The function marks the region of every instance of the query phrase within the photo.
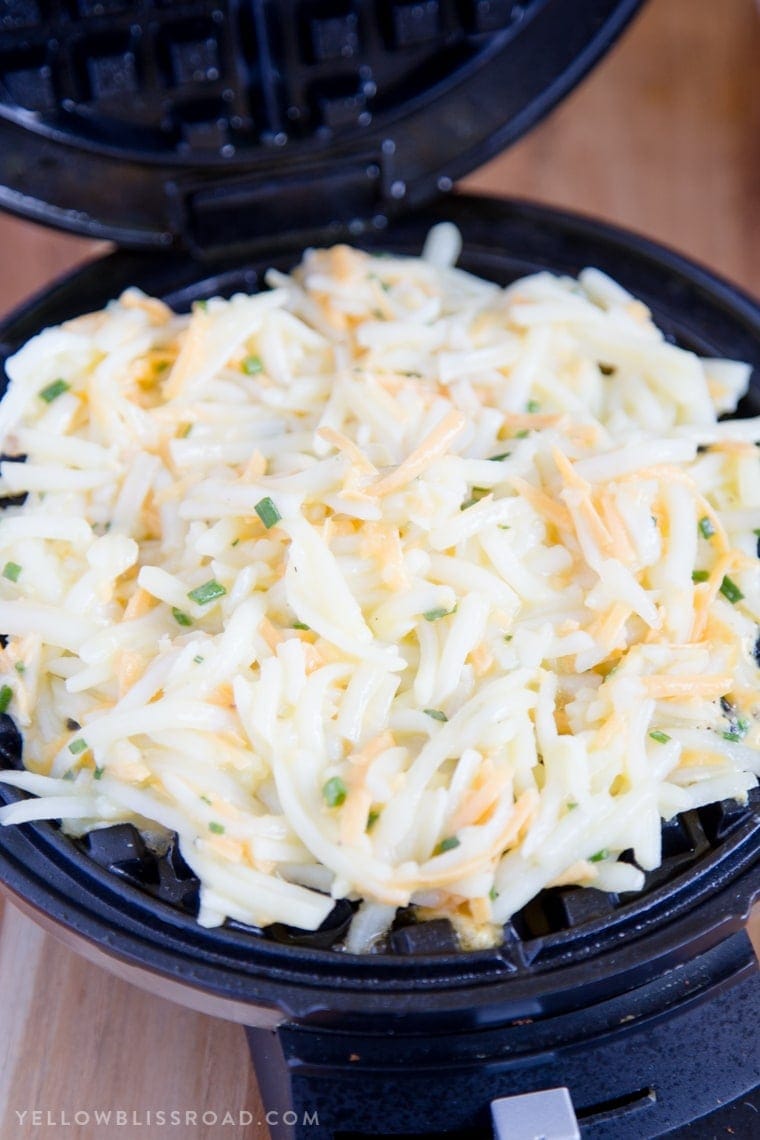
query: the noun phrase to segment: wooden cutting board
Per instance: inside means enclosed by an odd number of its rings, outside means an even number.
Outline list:
[[[533,199],[594,214],[665,241],[760,296],[760,21],[752,0],[652,0],[622,42],[582,87],[531,136],[466,180],[467,189]],[[41,931],[11,905],[0,901],[0,1140],[66,1137],[70,1140],[159,1140],[170,1135],[187,1140],[263,1140],[268,1134],[241,1027],[211,1019],[148,995],[88,964]],[[97,245],[0,217],[0,313],[98,249]],[[124,1126],[93,1124],[94,1109],[128,1112]],[[154,1114],[180,1112],[182,1124],[160,1127]],[[90,1124],[75,1124],[76,1112],[90,1113]],[[222,1124],[227,1112],[241,1125]]]

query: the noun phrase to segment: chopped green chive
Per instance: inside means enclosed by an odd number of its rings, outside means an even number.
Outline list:
[[[193,307],[198,309],[202,311],[206,311],[208,307],[208,299],[202,299],[195,302],[194,303]]]
[[[672,739],[669,735],[660,730],[654,730],[649,733],[650,738],[658,743],[663,744],[667,743]]]
[[[59,378],[54,381],[42,389],[38,394],[43,401],[50,404],[64,393],[69,390],[70,386],[66,380]]]
[[[430,708],[426,708],[422,711],[433,719],[442,722],[447,722],[448,718],[442,710]]]
[[[201,793],[200,798],[200,799],[205,803],[210,806],[212,804],[212,800],[207,796]]]
[[[369,811],[367,819],[366,830],[370,831],[379,818],[380,814],[381,813],[377,810],[373,810],[375,809]]]
[[[523,430],[519,431],[515,434],[515,438],[520,439],[528,438],[529,432],[528,428]]]
[[[295,630],[310,631],[311,627],[307,624],[299,621],[293,623],[292,628]]]
[[[14,666],[15,670],[20,674],[24,673],[26,669],[26,664],[22,661],[17,661]]]
[[[2,572],[3,577],[16,583],[23,568],[19,564],[11,561],[8,561],[5,565]]]
[[[105,768],[96,766],[93,773],[93,778],[98,781],[101,780],[104,774]]]
[[[193,624],[192,619],[188,614],[176,607],[172,607],[172,615],[177,623],[181,626],[188,627]]]
[[[604,848],[589,857],[589,862],[597,862],[602,861],[608,858],[610,853],[608,849]]]
[[[710,539],[715,533],[715,528],[709,517],[705,516],[700,519],[698,524],[700,532],[705,539]]]
[[[282,519],[280,513],[270,497],[265,497],[258,502],[255,506],[256,513],[266,528],[269,529]]]
[[[193,601],[200,605],[206,605],[227,593],[226,588],[215,580],[213,579],[190,591],[187,596]]]
[[[511,452],[509,451],[495,455],[489,457],[489,461],[493,461],[494,462],[498,461],[502,461],[510,456]]]
[[[84,738],[77,738],[68,745],[68,749],[73,755],[77,755],[87,750],[89,746]]]
[[[230,544],[232,548],[236,547],[239,544],[240,540],[239,538],[235,538]]]
[[[196,655],[193,657],[193,661],[198,664],[203,663],[204,659],[205,658],[201,655]]]
[[[0,689],[0,715],[6,713],[13,695],[13,691],[11,687],[7,685],[3,685]]]
[[[578,803],[575,801],[568,801],[566,806],[568,811],[574,810],[578,807]]]
[[[531,414],[537,413],[540,409],[540,403],[534,399],[532,399],[527,402],[526,411]]]
[[[724,576],[719,589],[721,594],[732,604],[735,604],[743,599],[744,595],[736,584],[728,576]]]
[[[433,854],[436,855],[445,853],[458,847],[461,841],[455,836],[451,836],[442,840],[435,848]]]
[[[742,740],[749,730],[749,723],[745,718],[741,718],[731,726],[730,730],[723,733],[722,735],[725,740],[732,742],[738,742]]]
[[[63,775],[62,779],[66,781],[74,781],[75,777],[75,773],[72,769],[68,769]]]
[[[250,355],[244,359],[242,366],[244,372],[248,375],[254,375],[263,371],[263,364],[261,358],[257,355]]]
[[[423,612],[422,616],[426,621],[433,622],[450,615],[456,612],[457,607],[456,605],[451,609],[439,608],[433,609]]]
[[[506,634],[508,635],[504,635],[504,641],[508,643],[512,640],[514,635],[512,634]]]
[[[495,901],[498,897],[498,892],[494,885],[490,888],[488,897],[491,901]]]
[[[507,530],[511,529],[510,524],[497,524],[499,529],[503,530]]]
[[[322,791],[324,799],[328,807],[332,808],[341,806],[347,797],[348,791],[344,781],[339,777],[333,777],[324,784]]]
[[[225,833],[225,827],[221,823],[214,821],[209,821],[208,828],[212,833],[220,835]]]
[[[753,533],[756,537],[760,537],[760,528],[753,528]]]
[[[466,510],[486,496],[491,493],[490,488],[473,487],[471,497],[463,502],[460,506],[460,510]]]
[[[709,572],[706,570],[694,570],[691,575],[693,583],[699,583],[707,581],[709,578]]]

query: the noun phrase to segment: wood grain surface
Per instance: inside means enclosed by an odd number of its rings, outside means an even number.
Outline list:
[[[666,242],[760,296],[760,21],[752,0],[651,0],[620,44],[576,93],[524,141],[468,178],[467,189],[533,199],[597,215]],[[103,1140],[116,1136],[154,1140],[172,1135],[188,1140],[264,1138],[268,1135],[241,1028],[151,997],[80,959],[0,899],[0,1140],[37,1140],[61,1135],[79,1140]],[[7,218],[0,218],[0,313],[71,266],[98,253],[100,246]],[[75,1113],[97,1110],[136,1112],[135,1122],[123,1125],[74,1124]],[[180,1111],[182,1126],[147,1125],[147,1113]],[[242,1110],[254,1123],[233,1126],[221,1123],[227,1111],[237,1119]]]

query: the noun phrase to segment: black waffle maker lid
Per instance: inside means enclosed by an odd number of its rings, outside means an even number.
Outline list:
[[[431,200],[464,174],[523,134],[574,86],[620,33],[642,0],[389,0],[380,4],[366,0],[188,0],[12,0],[0,6],[0,207],[40,222],[134,248],[159,249],[177,245],[203,257],[254,246],[287,229],[308,234],[357,233]]]

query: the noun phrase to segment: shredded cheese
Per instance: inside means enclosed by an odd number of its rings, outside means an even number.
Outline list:
[[[376,258],[345,246],[307,253],[293,274],[271,273],[269,292],[201,303],[186,317],[132,289],[104,310],[40,334],[7,363],[10,386],[0,406],[1,495],[28,494],[0,516],[0,628],[9,638],[0,655],[2,700],[23,733],[25,770],[0,772],[0,780],[36,797],[0,809],[2,824],[60,817],[68,834],[127,820],[157,836],[172,831],[201,882],[201,924],[286,922],[315,930],[340,896],[362,901],[345,945],[363,951],[390,925],[396,906],[419,905],[421,916],[449,916],[467,946],[492,944],[510,915],[548,884],[574,884],[633,891],[659,860],[659,818],[724,797],[745,798],[760,772],[760,698],[755,650],[760,619],[758,421],[720,422],[746,389],[750,369],[733,361],[704,361],[665,342],[644,306],[595,269],[573,281],[541,272],[502,289],[453,267],[460,236],[445,225],[431,232],[422,258]],[[616,861],[629,848],[637,864]]]

